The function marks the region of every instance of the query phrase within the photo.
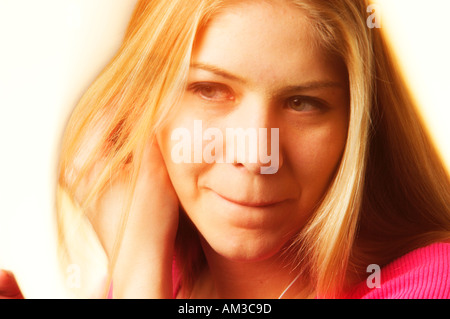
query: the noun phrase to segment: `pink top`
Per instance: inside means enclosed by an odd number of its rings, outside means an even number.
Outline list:
[[[351,299],[450,299],[450,243],[436,243],[425,247],[417,249],[397,259],[381,269],[380,276],[380,285],[378,287],[369,288],[366,280],[354,287],[351,291],[342,298]],[[369,277],[374,272],[367,272]],[[371,285],[375,281],[370,281]]]

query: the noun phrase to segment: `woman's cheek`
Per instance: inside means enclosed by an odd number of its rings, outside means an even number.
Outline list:
[[[312,130],[309,132],[298,132],[298,134],[294,134],[295,138],[290,138],[289,146],[285,148],[286,152],[285,156],[296,178],[302,189],[302,193],[315,197],[321,196],[326,189],[340,160],[345,144],[345,134],[337,130],[333,130],[329,126],[325,126],[318,129]]]

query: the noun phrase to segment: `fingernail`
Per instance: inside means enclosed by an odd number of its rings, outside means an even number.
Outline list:
[[[11,271],[3,269],[0,269],[0,276],[4,276],[11,277],[13,276],[13,273]]]

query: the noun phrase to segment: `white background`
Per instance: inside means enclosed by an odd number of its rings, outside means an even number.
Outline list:
[[[121,42],[123,34],[136,0],[0,0],[0,145],[1,149],[0,166],[0,268],[13,270],[27,298],[52,298],[65,297],[61,284],[63,280],[57,275],[53,218],[53,199],[56,159],[59,140],[67,117],[81,95],[113,55]],[[378,0],[383,16],[382,27],[390,31],[402,62],[403,67],[420,103],[424,106],[422,110],[425,118],[446,162],[450,165],[450,61],[449,20],[450,0]]]

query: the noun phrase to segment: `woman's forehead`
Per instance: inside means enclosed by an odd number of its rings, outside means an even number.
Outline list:
[[[264,1],[260,2],[251,1],[226,8],[216,15],[198,35],[194,47],[191,65],[206,65],[228,71],[232,74],[237,75],[255,83],[283,83],[283,85],[298,85],[299,78],[304,82],[312,82],[320,80],[334,81],[341,74],[336,69],[337,63],[328,54],[325,50],[315,44],[314,32],[308,19],[302,10],[285,1],[270,4]]]

